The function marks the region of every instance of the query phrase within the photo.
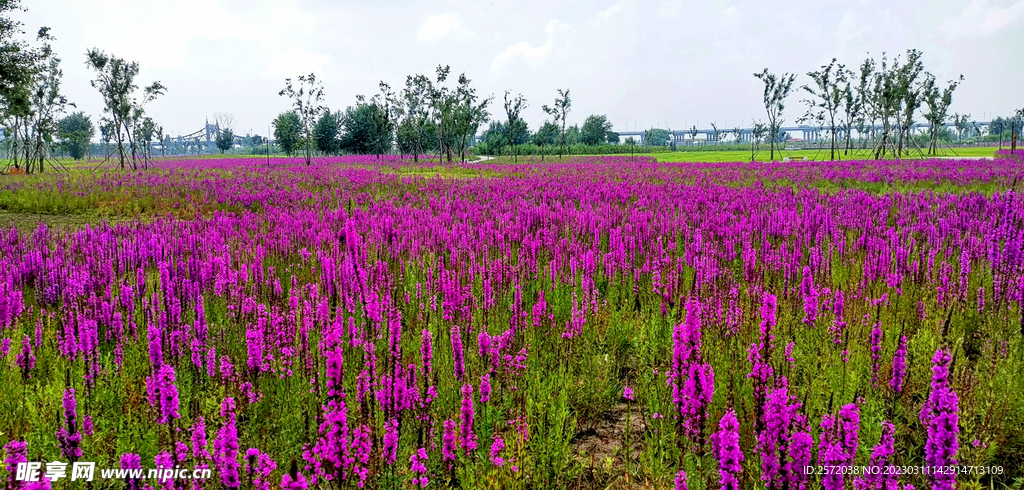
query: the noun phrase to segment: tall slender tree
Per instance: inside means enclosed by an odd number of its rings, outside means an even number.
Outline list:
[[[314,73],[297,77],[298,85],[293,85],[291,77],[285,80],[287,86],[279,92],[279,96],[285,96],[292,100],[294,112],[298,116],[300,123],[300,135],[305,153],[305,160],[307,165],[311,165],[313,145],[313,129],[318,118],[325,109],[322,105],[323,95],[323,83],[317,79]]]
[[[504,107],[507,118],[507,123],[505,129],[507,133],[507,141],[511,147],[515,163],[518,163],[518,142],[521,137],[521,133],[525,131],[525,126],[520,115],[522,110],[529,106],[521,93],[510,100],[510,91],[506,90],[504,97]]]
[[[808,106],[808,110],[803,119],[815,122],[821,126],[828,125],[830,136],[830,159],[834,161],[836,152],[837,117],[844,101],[843,83],[845,82],[845,66],[836,62],[834,57],[828,65],[823,65],[820,70],[806,73],[814,81],[814,86],[805,85],[801,87],[810,97],[804,101]]]
[[[935,155],[937,151],[939,133],[945,122],[952,99],[952,94],[964,78],[962,74],[958,79],[949,81],[947,87],[941,90],[936,85],[934,76],[928,74],[926,78],[923,93],[924,101],[929,111],[923,115],[928,124],[929,137],[928,154]]]
[[[783,112],[785,108],[785,99],[791,94],[796,75],[783,72],[782,76],[770,73],[766,67],[762,72],[753,75],[764,83],[763,100],[768,119],[768,129],[770,135],[776,135],[779,131],[780,126],[783,121]],[[775,136],[770,139],[770,158],[774,161]]]
[[[136,133],[144,115],[144,106],[166,92],[166,87],[158,80],[144,88],[142,99],[136,99],[134,95],[137,86],[135,80],[139,72],[139,63],[130,62],[97,49],[92,49],[86,52],[87,65],[96,72],[96,77],[90,84],[100,92],[104,102],[106,116],[100,121],[115,144],[119,160],[119,167],[123,169],[129,166],[133,170],[138,168],[141,155],[141,150]],[[148,159],[142,158],[142,168],[148,167]]]
[[[569,89],[557,89],[558,95],[555,100],[553,106],[550,107],[546,105],[542,106],[542,110],[552,118],[555,125],[560,126],[559,135],[559,146],[560,144],[559,157],[561,158],[565,152],[566,132],[566,128],[567,116],[571,108],[571,102]]]

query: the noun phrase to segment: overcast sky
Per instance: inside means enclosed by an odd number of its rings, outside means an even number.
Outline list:
[[[955,94],[952,112],[970,113],[977,121],[1024,106],[1024,0],[788,1],[736,0],[689,2],[678,0],[517,1],[345,2],[322,0],[245,1],[241,0],[25,0],[28,11],[16,15],[32,34],[41,24],[52,28],[55,50],[63,60],[65,94],[95,120],[102,110],[101,98],[89,84],[92,75],[85,66],[85,50],[95,47],[141,64],[140,86],[160,79],[169,92],[146,110],[171,135],[193,132],[216,112],[234,114],[237,132],[265,134],[272,119],[290,104],[277,94],[287,78],[313,71],[324,80],[327,105],[338,109],[354,103],[354,95],[375,93],[380,79],[402,87],[408,74],[432,74],[437,64],[449,64],[454,74],[465,72],[482,95],[495,94],[494,114],[503,113],[499,102],[506,88],[523,94],[530,104],[525,114],[532,130],[543,120],[541,104],[551,104],[558,88],[570,88],[573,106],[568,122],[581,124],[588,114],[606,114],[619,131],[658,126],[676,129],[715,122],[720,127],[749,126],[752,118],[763,118],[760,83],[751,74],[764,68],[801,73],[796,84],[811,83],[805,74],[834,58],[855,68],[867,55],[896,54],[911,48],[923,50],[925,67],[943,81],[962,74],[967,78]],[[791,123],[802,111],[801,96],[793,95],[784,118]]]

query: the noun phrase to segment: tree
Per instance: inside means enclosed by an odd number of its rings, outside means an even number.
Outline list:
[[[381,81],[379,85],[380,93],[373,96],[369,103],[374,109],[370,113],[374,139],[372,145],[374,152],[379,158],[384,154],[389,152],[392,146],[394,129],[398,120],[400,106],[393,91],[387,83]]]
[[[854,89],[851,79],[855,75],[851,70],[846,70],[842,75],[842,85],[841,89],[842,102],[842,106],[844,110],[844,117],[843,122],[845,123],[844,132],[845,142],[843,155],[848,155],[851,145],[851,134],[856,120],[860,121],[858,130],[862,130],[863,108],[863,104],[859,97],[855,96]]]
[[[556,126],[561,126],[559,133],[560,153],[559,152],[560,159],[565,151],[565,132],[567,115],[571,107],[571,102],[569,89],[558,89],[558,96],[555,100],[553,106],[542,105],[542,110],[552,118]]]
[[[1015,113],[1015,119],[1011,127],[1011,151],[1014,152],[1016,151],[1016,145],[1018,140],[1018,136],[1019,132],[1024,125],[1024,108],[1020,108]]]
[[[367,102],[364,96],[356,96],[357,104],[347,108],[342,119],[342,134],[340,144],[342,149],[348,152],[356,154],[377,154],[381,147],[390,147],[392,142],[390,133],[381,133],[382,127],[379,123],[384,117],[380,112],[384,109],[378,105]]]
[[[962,74],[958,80],[953,80],[949,81],[947,87],[940,91],[935,83],[935,78],[929,74],[926,78],[923,93],[924,101],[929,110],[924,115],[929,127],[929,148],[928,153],[933,156],[937,151],[939,131],[944,125],[952,99],[953,92],[963,80]]]
[[[313,143],[313,127],[318,117],[325,109],[321,104],[323,97],[323,83],[316,78],[314,73],[297,77],[298,87],[293,86],[291,78],[285,80],[287,86],[279,92],[279,96],[286,96],[293,101],[293,111],[300,121],[299,134],[305,153],[306,164],[311,166]]]
[[[664,146],[668,145],[670,138],[670,133],[665,129],[653,128],[645,131],[643,139],[646,146]]]
[[[862,141],[861,147],[864,148],[867,141],[875,137],[875,123],[877,115],[873,98],[874,90],[872,85],[876,65],[874,59],[869,57],[860,65],[858,84],[856,90],[856,104],[860,111],[859,115],[856,116],[856,126],[859,136]]]
[[[757,73],[753,75],[764,83],[763,101],[768,119],[768,134],[776,135],[783,120],[783,113],[785,106],[785,99],[790,95],[796,75],[784,73],[780,76],[770,73],[766,67],[761,73]],[[770,158],[774,161],[774,154],[775,142],[773,138],[770,144],[771,151]]]
[[[10,144],[17,144],[18,134],[14,131],[21,126],[22,120],[27,117],[31,111],[30,95],[42,55],[39,50],[30,48],[25,42],[14,38],[17,34],[22,34],[21,23],[12,19],[10,12],[22,10],[19,0],[0,0],[0,120],[4,123],[6,135]],[[18,167],[17,151],[13,152],[15,169]],[[39,33],[45,32],[42,28]]]
[[[44,27],[38,31],[37,40],[43,42],[37,60],[37,65],[32,82],[30,98],[30,113],[23,119],[22,133],[25,152],[26,172],[31,174],[34,170],[45,171],[45,161],[51,157],[50,149],[59,131],[58,119],[68,105],[74,107],[74,103],[69,103],[60,90],[61,81],[63,74],[60,68],[60,59],[53,52],[49,43],[55,39],[49,33],[49,29]]]
[[[712,122],[711,124],[712,128],[712,132],[711,135],[715,145],[717,146],[718,144],[721,132],[718,128],[716,123]]]
[[[539,147],[541,155],[541,160],[543,161],[545,153],[544,148],[547,146],[554,145],[557,140],[559,132],[559,127],[550,121],[545,121],[533,136],[532,141],[535,145]]]
[[[759,149],[759,144],[762,138],[764,138],[768,133],[768,127],[763,122],[757,121],[752,128],[751,147],[751,162],[755,161],[756,155]]]
[[[515,163],[519,162],[517,148],[521,141],[526,135],[527,130],[525,122],[521,117],[521,111],[529,106],[521,93],[511,100],[509,97],[511,91],[506,91],[504,98],[504,107],[507,118],[507,123],[505,127],[506,135],[506,139],[512,148]]]
[[[273,122],[274,132],[274,138],[277,144],[283,151],[289,155],[293,155],[302,145],[301,127],[302,123],[298,114],[293,109],[280,114]]]
[[[230,150],[233,146],[234,140],[234,136],[233,132],[230,128],[222,129],[216,139],[216,147],[220,150],[222,154]]]
[[[337,155],[341,150],[341,143],[340,139],[341,127],[342,113],[337,111],[332,113],[330,110],[325,110],[317,121],[314,128],[313,135],[317,151],[323,154]]]
[[[90,142],[95,135],[95,129],[89,117],[83,112],[79,111],[68,115],[60,120],[58,124],[58,131],[60,144],[63,150],[76,160],[80,160],[86,156],[88,152]]]
[[[157,132],[157,126],[151,117],[144,117],[141,124],[137,128],[138,139],[145,159],[151,159],[151,144]]]
[[[957,131],[957,136],[958,142],[962,140],[965,133],[969,129],[969,124],[970,114],[963,114],[955,113],[953,116],[953,124]]]
[[[810,98],[805,100],[809,108],[803,119],[812,121],[820,125],[828,124],[830,134],[830,150],[831,160],[835,161],[837,124],[836,117],[845,99],[845,95],[842,84],[847,82],[845,77],[846,71],[844,65],[837,63],[834,57],[828,65],[823,65],[819,71],[808,72],[807,75],[814,81],[815,86],[804,85],[802,89],[809,94]]]
[[[603,143],[607,140],[606,134],[611,132],[612,126],[605,115],[592,115],[587,117],[582,127],[582,143],[589,146],[597,145]]]
[[[619,144],[620,140],[619,133],[608,130],[605,134],[605,140],[610,144]]]
[[[139,63],[129,62],[94,48],[86,52],[87,65],[98,74],[90,84],[100,92],[104,102],[104,111],[108,116],[101,119],[102,126],[106,128],[108,136],[116,143],[119,160],[119,167],[123,169],[129,164],[133,170],[137,168],[140,148],[136,133],[144,115],[144,105],[166,92],[166,87],[158,80],[143,89],[143,95],[140,101],[136,99],[134,93],[138,87],[134,81],[139,72]],[[143,158],[143,167],[148,166],[148,161]]]
[[[406,86],[402,92],[404,107],[403,114],[404,118],[397,131],[400,148],[413,154],[414,162],[418,162],[419,155],[423,154],[425,149],[435,146],[437,144],[427,144],[426,140],[428,131],[434,132],[433,123],[430,118],[431,114],[430,99],[434,89],[431,80],[423,74],[407,77]]]
[[[906,59],[901,62],[898,56],[892,60],[891,67],[884,53],[876,71],[874,61],[870,59],[862,65],[862,77],[866,74],[870,77],[870,82],[864,84],[870,87],[870,96],[866,97],[872,117],[872,128],[876,116],[881,123],[881,133],[875,146],[874,155],[876,159],[881,158],[888,151],[898,158],[902,155],[904,141],[908,139],[914,115],[922,102],[923,84],[917,79],[923,72],[923,66],[920,60],[921,54],[918,50],[908,50]],[[896,134],[892,135],[895,127]]]
[[[509,133],[506,128],[506,124],[499,121],[491,121],[489,127],[482,133],[482,140],[486,145],[487,153],[492,155],[501,156],[503,148],[509,143],[508,139]]]
[[[480,100],[470,82],[464,73],[459,76],[456,87],[452,89],[444,85],[450,72],[450,66],[438,66],[436,83],[432,88],[430,94],[431,113],[437,130],[439,153],[446,156],[450,163],[457,154],[461,160],[465,162],[465,152],[470,140],[476,133],[480,125],[489,121],[487,107],[493,99],[492,97]]]

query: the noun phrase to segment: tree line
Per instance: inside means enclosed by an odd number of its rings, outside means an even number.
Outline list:
[[[309,164],[315,152],[328,155],[344,153],[384,155],[395,151],[412,156],[414,161],[431,151],[448,161],[465,160],[478,128],[490,120],[488,109],[494,97],[481,97],[465,73],[453,78],[450,66],[438,66],[433,77],[420,74],[408,76],[404,87],[398,91],[382,80],[379,85],[379,92],[369,97],[357,94],[355,104],[342,111],[329,109],[323,102],[324,94],[322,81],[313,74],[298,77],[294,83],[290,78],[279,94],[291,100],[293,108],[278,115],[273,122],[275,143],[288,154],[301,153]]]
[[[13,13],[24,9],[18,0],[0,0],[0,125],[3,131],[9,166],[17,172],[44,172],[47,167],[62,169],[64,165],[52,155],[55,148],[61,149],[77,159],[84,157],[96,132],[96,126],[84,112],[67,113],[69,108],[76,107],[61,92],[62,77],[61,60],[52,49],[53,36],[47,27],[39,28],[33,45],[20,38],[24,33],[22,24],[11,17]],[[98,122],[101,138],[110,150],[105,159],[115,158],[119,167],[134,169],[147,166],[151,158],[150,142],[163,139],[163,129],[145,114],[145,105],[166,92],[166,87],[157,80],[138,91],[139,64],[91,48],[85,54],[85,63],[97,76],[90,83],[103,97],[104,113]]]
[[[812,82],[798,87],[804,94],[805,113],[798,118],[798,122],[811,124],[828,131],[830,156],[833,161],[840,150],[844,155],[857,150],[868,151],[876,159],[887,157],[901,158],[916,153],[922,156],[937,154],[941,136],[950,122],[954,123],[961,137],[970,129],[970,114],[949,114],[954,92],[965,78],[961,75],[944,82],[924,69],[921,50],[908,49],[903,56],[888,57],[884,52],[879,60],[869,56],[854,69],[849,69],[834,58],[818,70],[806,72]],[[796,74],[787,73],[775,74],[766,69],[753,75],[764,84],[763,102],[766,113],[768,134],[776,134],[783,121],[786,99],[793,93]],[[1017,123],[1024,112],[1022,108],[1007,122],[1001,119],[997,129],[1000,134],[1008,125],[1011,133],[1021,131]],[[913,126],[922,119],[927,125],[926,138],[923,143],[912,132]],[[771,159],[774,159],[775,139],[770,142]],[[857,141],[852,138],[855,130],[858,136]],[[759,142],[755,137],[752,148]]]

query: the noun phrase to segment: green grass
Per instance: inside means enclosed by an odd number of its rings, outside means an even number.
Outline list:
[[[705,151],[687,151],[647,153],[636,153],[635,156],[647,156],[654,157],[661,162],[745,162],[750,161],[750,151],[729,150],[725,151],[707,150]],[[946,157],[974,157],[993,156],[997,147],[965,147],[952,150],[945,149],[937,156]],[[794,151],[776,150],[775,160],[781,161],[785,156],[794,159],[801,159],[806,156],[810,160],[828,160],[830,156],[829,150],[800,150]],[[854,160],[873,159],[867,151],[853,152],[844,156],[840,150],[837,154],[836,160]],[[756,161],[770,161],[770,153],[767,149],[757,152]]]

